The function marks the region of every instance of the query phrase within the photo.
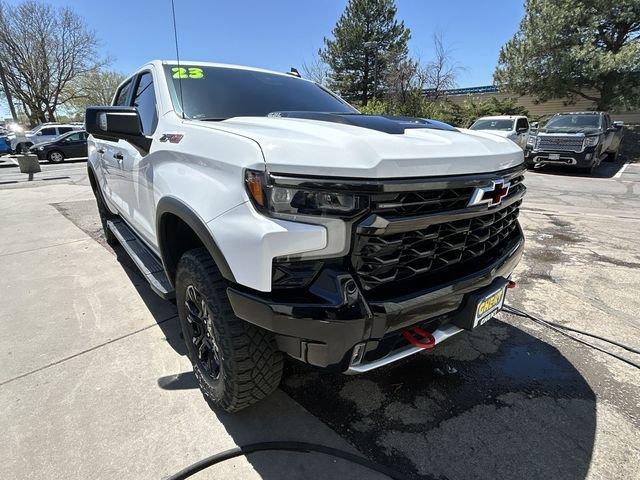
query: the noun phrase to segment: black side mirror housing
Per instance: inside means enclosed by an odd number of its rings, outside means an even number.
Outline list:
[[[135,107],[112,106],[93,106],[87,108],[85,116],[86,131],[98,139],[113,141],[124,140],[135,146],[144,154],[148,153],[151,145],[152,139],[144,135],[139,114]]]

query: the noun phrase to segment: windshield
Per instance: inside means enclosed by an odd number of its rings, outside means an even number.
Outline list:
[[[511,131],[513,128],[514,121],[509,119],[478,119],[469,129],[476,130],[496,130]]]
[[[582,114],[577,114],[575,115],[560,115],[552,117],[545,125],[545,129],[581,131],[582,130],[589,129],[600,128],[600,115]]]
[[[165,66],[165,72],[171,92],[173,104],[177,112],[182,113],[180,98],[182,96],[184,103],[184,113],[187,118],[207,120],[221,120],[238,116],[265,116],[272,112],[285,111],[302,111],[358,114],[355,109],[317,84],[292,76],[233,68],[217,67],[185,67]],[[182,83],[180,88],[180,75]]]

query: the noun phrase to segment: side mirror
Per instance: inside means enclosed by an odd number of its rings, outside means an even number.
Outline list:
[[[42,131],[38,131],[36,134],[36,136],[42,136]]]
[[[615,121],[613,122],[613,126],[615,129],[619,129],[623,128],[624,124],[624,122],[622,121]]]
[[[135,146],[144,154],[148,153],[151,145],[152,139],[144,135],[139,114],[135,107],[108,106],[101,106],[97,107],[88,107],[85,114],[86,128],[87,133],[91,134],[96,138],[111,141],[125,140]]]

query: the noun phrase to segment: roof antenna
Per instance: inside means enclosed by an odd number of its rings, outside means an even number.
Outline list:
[[[180,99],[181,111],[183,121],[185,118],[184,107],[182,85],[182,78],[183,74],[182,70],[180,66],[180,61],[178,44],[178,40],[176,24],[175,7],[174,0],[171,0],[174,35],[176,55],[178,71],[178,78]]]

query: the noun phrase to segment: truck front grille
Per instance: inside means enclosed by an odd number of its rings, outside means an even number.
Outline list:
[[[387,236],[365,235],[358,235],[352,257],[353,264],[364,290],[371,290],[392,282],[419,276],[424,277],[477,260],[486,254],[491,254],[494,249],[504,250],[512,244],[511,240],[519,236],[517,221],[520,201],[502,210],[473,218],[433,225],[421,230],[399,233]]]
[[[577,136],[544,135],[539,135],[536,141],[536,150],[543,151],[561,151],[580,152],[583,148],[583,137]]]

